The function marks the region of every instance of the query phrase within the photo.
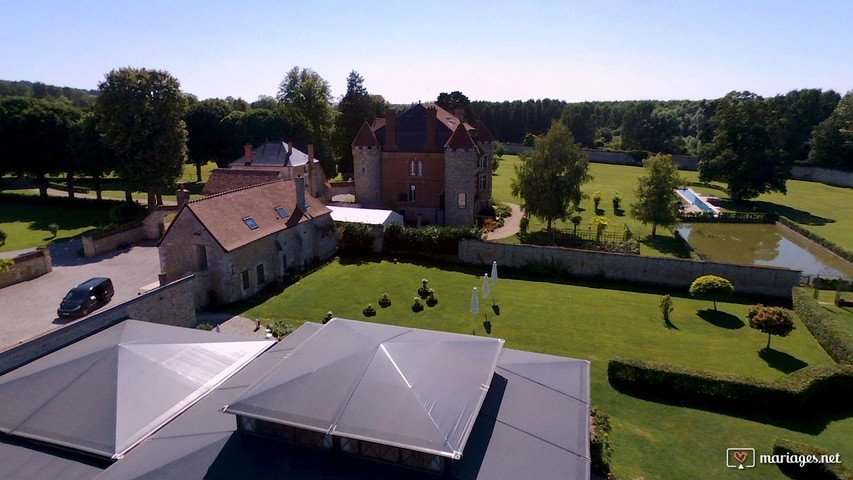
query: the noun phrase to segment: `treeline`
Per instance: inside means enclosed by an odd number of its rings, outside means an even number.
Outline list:
[[[570,129],[576,141],[584,147],[626,151],[643,150],[657,153],[698,155],[703,147],[713,139],[717,126],[712,120],[722,99],[691,101],[636,101],[568,103],[557,100],[546,99],[508,102],[470,102],[470,109],[474,116],[482,119],[495,137],[505,142],[530,144],[533,136],[545,133],[553,120],[559,120]],[[851,128],[853,119],[848,102],[840,102],[842,96],[831,90],[825,92],[819,89],[801,89],[761,100],[767,109],[766,122],[755,127],[765,130],[778,146],[784,157],[794,161],[804,161],[829,167],[853,169]]]
[[[91,107],[95,102],[98,91],[48,85],[40,82],[18,81],[14,81],[0,80],[0,97],[16,96],[40,98],[57,99],[63,97],[80,107]]]

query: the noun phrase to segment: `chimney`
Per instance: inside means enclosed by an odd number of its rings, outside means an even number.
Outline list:
[[[287,144],[287,151],[288,155],[292,154],[293,143],[292,141],[288,141]]]
[[[189,201],[190,197],[190,192],[185,188],[185,184],[182,182],[178,183],[178,187],[176,192],[177,202],[178,210]]]
[[[297,207],[304,213],[308,213],[309,206],[306,200],[305,193],[305,180],[303,176],[298,176],[294,181],[296,187]]]
[[[253,160],[253,149],[251,144],[247,142],[244,146],[244,151],[246,160],[245,161],[245,165],[251,165]]]
[[[436,150],[436,134],[437,110],[431,106],[426,108],[426,139],[424,149],[428,151]]]
[[[386,135],[384,149],[387,150],[397,150],[396,139],[396,110],[389,108],[385,112],[385,123]]]
[[[456,108],[454,111],[454,116],[458,119],[460,123],[464,123],[465,110],[462,108]]]

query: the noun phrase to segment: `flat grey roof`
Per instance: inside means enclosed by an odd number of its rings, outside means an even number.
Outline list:
[[[355,321],[334,318],[296,348],[273,369],[271,373],[224,410],[228,413],[283,424],[343,437],[364,440],[459,459],[486,393],[503,346],[503,340]]]

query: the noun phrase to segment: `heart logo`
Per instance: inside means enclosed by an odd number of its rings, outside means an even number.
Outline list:
[[[744,451],[737,451],[733,453],[734,458],[740,463],[742,463],[746,460],[748,456],[748,452]]]

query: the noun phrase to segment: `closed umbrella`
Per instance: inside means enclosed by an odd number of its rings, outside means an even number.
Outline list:
[[[483,279],[482,296],[483,294],[484,300],[488,298],[490,294],[490,283],[488,274],[484,274]]]
[[[492,284],[496,284],[498,283],[497,262],[493,261],[491,272],[491,282]]]
[[[476,315],[478,313],[479,309],[479,301],[477,289],[478,288],[474,287],[473,290],[471,302],[471,313]]]

